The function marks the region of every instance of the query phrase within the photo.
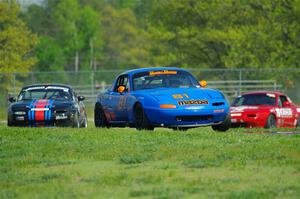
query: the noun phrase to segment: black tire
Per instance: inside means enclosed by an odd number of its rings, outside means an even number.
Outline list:
[[[276,119],[275,115],[271,114],[270,114],[267,119],[267,122],[265,128],[276,128]]]
[[[85,116],[82,123],[81,128],[87,128],[88,126],[87,117],[85,114]]]
[[[154,128],[150,123],[147,117],[141,104],[137,103],[139,104],[136,104],[134,110],[135,122],[135,126],[137,130],[154,130]]]
[[[103,128],[108,127],[108,123],[104,113],[104,111],[101,105],[97,103],[95,106],[94,113],[94,122],[96,127],[99,128]]]
[[[12,120],[12,119],[8,117],[7,120],[7,126],[11,127],[12,126],[16,126]]]
[[[297,121],[297,123],[296,128],[300,128],[300,116]]]
[[[230,114],[228,114],[223,122],[223,123],[216,125],[212,125],[212,129],[215,131],[225,132],[226,131],[230,128],[231,124],[231,119]]]
[[[78,113],[75,113],[74,119],[71,120],[71,126],[74,128],[80,128],[80,123],[78,115]]]

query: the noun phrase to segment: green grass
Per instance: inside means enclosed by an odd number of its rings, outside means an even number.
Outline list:
[[[300,135],[248,134],[242,132],[257,132],[262,130],[233,129],[226,133],[215,133],[209,128],[198,128],[183,132],[166,129],[157,129],[153,132],[130,129],[96,129],[92,127],[87,129],[55,128],[9,128],[5,126],[0,126],[0,198],[299,198],[300,192]]]

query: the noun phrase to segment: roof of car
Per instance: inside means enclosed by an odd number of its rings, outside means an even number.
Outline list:
[[[240,95],[256,94],[264,94],[269,93],[267,94],[282,95],[286,95],[284,93],[277,91],[252,91],[250,92],[244,92]]]
[[[72,89],[72,87],[68,85],[62,84],[31,84],[33,85],[28,85],[23,87],[22,89],[25,89],[33,87],[46,87],[50,86],[63,87],[67,88]]]
[[[123,72],[122,75],[126,74],[130,74],[130,75],[138,73],[152,71],[167,70],[172,70],[183,71],[187,71],[185,70],[180,68],[172,67],[151,67],[149,68],[142,68],[130,70]]]

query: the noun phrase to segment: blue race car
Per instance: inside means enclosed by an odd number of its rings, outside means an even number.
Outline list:
[[[219,131],[225,131],[229,129],[230,125],[229,105],[223,94],[219,91],[211,89],[203,88],[207,85],[200,86],[198,82],[190,73],[183,69],[167,67],[159,68],[146,68],[127,71],[119,75],[114,82],[113,86],[108,90],[98,95],[94,111],[94,119],[96,127],[108,127],[112,126],[121,127],[127,126],[134,127],[139,130],[143,129],[152,130],[156,127],[165,127],[183,130],[190,128],[201,126],[212,126],[213,129]]]

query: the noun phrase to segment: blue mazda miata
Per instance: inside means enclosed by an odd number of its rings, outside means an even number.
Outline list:
[[[134,127],[139,130],[143,129],[152,130],[156,127],[165,127],[182,130],[200,126],[212,126],[213,129],[219,131],[226,131],[230,126],[229,104],[224,96],[220,91],[206,88],[206,81],[199,82],[187,71],[182,69],[170,67],[146,68],[127,71],[119,75],[110,89],[102,93],[98,94],[94,112],[95,127],[112,127],[110,126],[123,127],[125,126]]]

